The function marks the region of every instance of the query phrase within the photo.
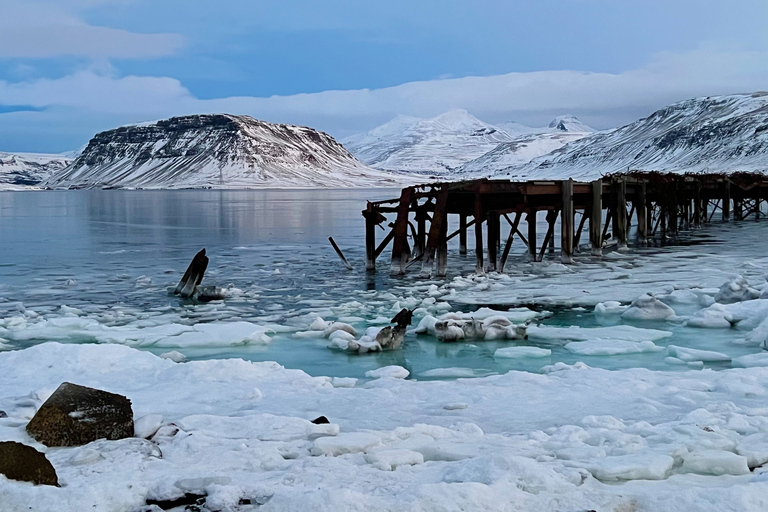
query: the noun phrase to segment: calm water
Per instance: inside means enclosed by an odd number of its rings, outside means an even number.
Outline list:
[[[379,261],[381,270],[373,275],[364,270],[364,223],[360,213],[367,201],[399,196],[399,190],[312,191],[73,191],[0,193],[0,319],[32,310],[44,318],[60,317],[66,312],[61,305],[78,309],[81,316],[97,318],[110,325],[121,325],[167,317],[178,323],[246,321],[305,329],[316,313],[349,318],[361,328],[395,303],[385,292],[392,291],[395,296],[424,296],[428,285],[443,282],[419,280],[414,273],[405,278],[389,278],[387,250]],[[327,349],[327,339],[297,339],[290,333],[277,333],[269,346],[205,347],[179,349],[191,358],[241,357],[255,361],[270,360],[317,375],[361,377],[369,369],[392,364],[404,365],[416,376],[437,368],[470,368],[478,375],[515,369],[538,371],[545,363],[586,361],[591,365],[612,368],[638,366],[664,368],[664,352],[620,357],[589,357],[573,355],[555,346],[551,358],[528,360],[494,360],[494,351],[510,342],[491,342],[444,344],[427,337],[407,336],[404,349],[380,354],[350,355]],[[167,288],[175,286],[194,253],[205,246],[211,262],[203,284],[232,285],[244,293],[220,303],[196,304],[168,294]],[[596,326],[592,313],[564,308],[545,322],[556,325]],[[474,269],[474,256],[459,257],[455,246],[450,250],[449,277]],[[327,241],[332,235],[355,267],[346,271]],[[713,347],[731,335],[726,331],[707,331]],[[89,337],[73,331],[63,337],[70,342],[90,342]],[[666,342],[687,345],[690,335],[681,331]],[[355,302],[366,304],[363,313],[335,307]],[[12,349],[47,340],[42,336],[11,344]],[[146,347],[156,353],[165,352],[169,348]],[[675,330],[664,324],[652,327]]]

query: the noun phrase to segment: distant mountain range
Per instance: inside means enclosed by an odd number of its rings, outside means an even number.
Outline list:
[[[759,93],[697,98],[680,102],[661,109],[647,117],[615,130],[597,133],[566,145],[525,165],[513,166],[500,173],[500,177],[561,179],[571,177],[575,179],[590,180],[608,174],[630,171],[652,171],[686,173],[724,173],[745,172],[768,173],[768,91]]]
[[[452,110],[436,117],[427,119],[405,116],[399,116],[387,123],[364,133],[345,138],[342,142],[358,159],[374,168],[444,178],[474,174],[493,173],[507,166],[508,162],[523,163],[549,152],[572,140],[580,138],[593,131],[573,116],[562,116],[555,119],[546,128],[534,128],[515,123],[489,124],[478,119],[465,110]],[[492,158],[463,167],[467,163],[480,158],[490,152],[500,150],[500,144],[507,144],[503,152],[506,156],[502,167],[491,167],[498,162]],[[566,133],[570,136],[554,137]]]
[[[395,186],[407,181],[407,177],[370,168],[362,164],[329,135],[311,128],[263,122],[247,116],[214,114],[177,117],[153,123],[123,127],[97,134],[74,161],[65,169],[42,182],[41,186],[53,188],[190,188],[330,187]]]
[[[67,166],[73,160],[72,156],[65,154],[6,153],[5,153],[0,152],[0,190],[21,189],[36,185]]]

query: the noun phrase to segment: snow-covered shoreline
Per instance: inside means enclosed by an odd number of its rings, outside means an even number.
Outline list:
[[[207,493],[209,510],[251,510],[298,510],[310,507],[319,510],[680,510],[765,510],[768,473],[747,469],[768,462],[768,368],[670,373],[640,369],[609,371],[579,366],[554,365],[544,375],[524,372],[448,382],[422,382],[385,377],[347,387],[351,382],[311,376],[273,364],[228,360],[175,363],[135,349],[114,345],[67,345],[49,343],[18,351],[0,353],[0,406],[9,416],[0,420],[0,437],[33,445],[46,453],[59,474],[61,489],[0,479],[0,499],[4,510],[135,510],[149,498],[173,498],[185,492]],[[162,414],[161,429],[151,440],[98,441],[76,448],[46,448],[29,439],[23,428],[44,399],[64,380],[127,395],[133,402],[135,417]],[[308,421],[323,414],[339,427],[316,432]],[[238,505],[245,498],[253,505]]]

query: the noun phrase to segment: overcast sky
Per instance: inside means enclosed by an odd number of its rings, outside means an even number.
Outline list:
[[[245,113],[264,120],[310,125],[340,137],[371,128],[401,114],[432,116],[460,107],[489,122],[516,121],[541,127],[557,114],[574,114],[597,129],[624,125],[667,104],[691,97],[768,90],[768,3],[764,0],[464,0],[389,0],[381,3],[358,0],[50,0],[0,0],[0,150],[54,152],[78,148],[97,132],[124,124],[200,112]]]

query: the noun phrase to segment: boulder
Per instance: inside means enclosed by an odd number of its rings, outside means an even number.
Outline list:
[[[31,482],[37,485],[47,485],[58,486],[58,479],[55,470],[44,454],[29,446],[13,441],[0,442],[0,473],[13,480]]]
[[[134,433],[133,413],[130,400],[123,396],[66,382],[61,385],[39,409],[26,428],[30,436],[47,446],[79,446],[100,439],[114,440],[133,437]]]

